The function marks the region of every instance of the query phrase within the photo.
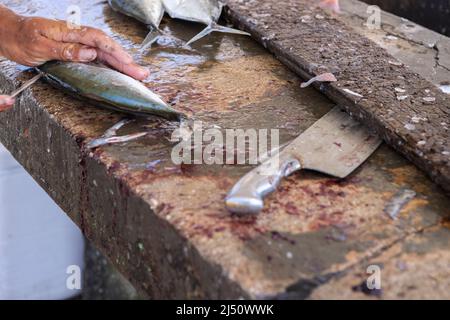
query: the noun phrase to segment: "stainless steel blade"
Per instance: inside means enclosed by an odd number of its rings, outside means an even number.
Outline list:
[[[328,113],[287,146],[284,150],[244,176],[233,188],[226,199],[226,206],[232,212],[242,214],[255,214],[260,212],[264,205],[263,198],[269,194],[275,191],[282,179],[296,171],[303,169],[314,170],[340,178],[345,178],[364,162],[381,144],[381,140],[375,136],[339,108],[335,107]]]
[[[40,79],[43,75],[44,74],[40,73],[28,81],[27,81],[19,88],[11,93],[10,96],[11,98],[15,98],[17,96],[32,85]]]
[[[321,172],[335,177],[344,178],[350,174],[358,167],[377,149],[381,142],[381,140],[359,123],[351,118],[346,112],[341,111],[339,107],[335,107],[291,143],[283,152],[289,154],[300,162],[302,169],[307,169]]]

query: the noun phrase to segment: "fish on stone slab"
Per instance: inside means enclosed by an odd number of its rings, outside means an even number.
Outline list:
[[[221,15],[224,4],[220,1],[216,0],[162,0],[165,10],[171,18],[178,19],[200,23],[207,25],[205,29],[188,41],[185,46],[187,46],[197,41],[213,32],[218,32],[236,34],[245,35],[249,36],[251,34],[240,30],[218,25],[217,23]]]
[[[137,20],[147,25],[150,31],[142,43],[142,49],[145,49],[151,46],[163,33],[160,29],[160,25],[165,11],[161,0],[108,0],[110,6],[114,10]]]
[[[95,149],[102,146],[106,145],[129,142],[136,140],[147,135],[147,132],[141,132],[123,136],[117,136],[117,131],[134,120],[128,119],[123,119],[117,123],[110,128],[99,138],[94,139],[86,145],[86,149]]]
[[[125,113],[144,116],[153,115],[172,120],[180,121],[185,116],[165,103],[158,95],[153,92],[142,83],[128,76],[114,70],[105,67],[87,64],[70,62],[49,62],[39,67],[38,70],[44,73],[46,79],[52,84],[79,98],[84,97],[102,107]]]

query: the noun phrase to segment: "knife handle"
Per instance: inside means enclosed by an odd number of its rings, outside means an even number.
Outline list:
[[[257,214],[264,208],[264,198],[268,195],[276,190],[283,178],[288,176],[294,172],[301,169],[301,162],[287,153],[282,152],[268,160],[258,167],[248,173],[235,185],[226,198],[226,206],[229,211],[239,214]]]

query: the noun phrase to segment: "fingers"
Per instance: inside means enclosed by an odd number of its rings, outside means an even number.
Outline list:
[[[11,98],[12,97],[0,95],[0,112],[5,111],[9,109],[14,105],[15,101],[15,99]]]
[[[75,43],[70,43],[58,42],[48,39],[43,40],[48,43],[45,45],[48,49],[48,57],[52,60],[56,60],[78,62],[89,62],[94,61],[97,57],[97,51],[93,48],[83,45]]]
[[[116,57],[98,49],[96,51],[94,48],[74,43],[67,43],[61,42],[59,43],[55,41],[48,40],[48,47],[50,51],[49,55],[52,59],[57,60],[79,62],[91,62],[97,58],[102,61],[108,64],[119,71],[139,80],[145,80],[149,75],[148,69],[139,66],[133,62],[131,63],[124,63],[123,61],[119,61]]]
[[[60,42],[77,43],[98,49],[109,54],[119,61],[123,62],[125,64],[129,64],[133,62],[133,58],[115,41],[102,31],[94,28],[84,26],[77,29],[70,29],[65,22],[57,21],[58,25],[57,28],[47,28],[42,31],[42,34],[48,38]]]
[[[340,9],[339,0],[322,0],[320,4],[319,5],[324,8],[327,9],[329,9],[336,13],[340,13]]]
[[[125,64],[118,60],[113,56],[101,51],[97,51],[97,56],[99,60],[108,64],[112,67],[119,71],[128,75],[138,80],[143,80],[148,77],[150,73],[148,69],[140,66],[134,63]]]
[[[149,74],[148,70],[134,63],[133,58],[115,41],[100,30],[84,26],[77,29],[73,29],[69,28],[66,22],[51,20],[40,18],[27,19],[27,26],[30,31],[39,30],[37,41],[33,39],[33,54],[31,58],[23,59],[29,65],[39,65],[51,60],[57,60],[79,62],[90,62],[97,58],[119,71],[139,80],[147,78]]]

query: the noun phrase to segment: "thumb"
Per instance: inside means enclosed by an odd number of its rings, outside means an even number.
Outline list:
[[[53,59],[57,60],[77,62],[91,62],[97,58],[97,51],[91,47],[75,43],[54,42],[54,46],[53,46],[51,55]]]
[[[10,96],[4,96],[0,95],[0,112],[8,109],[13,105],[15,101],[14,99],[9,97]]]

